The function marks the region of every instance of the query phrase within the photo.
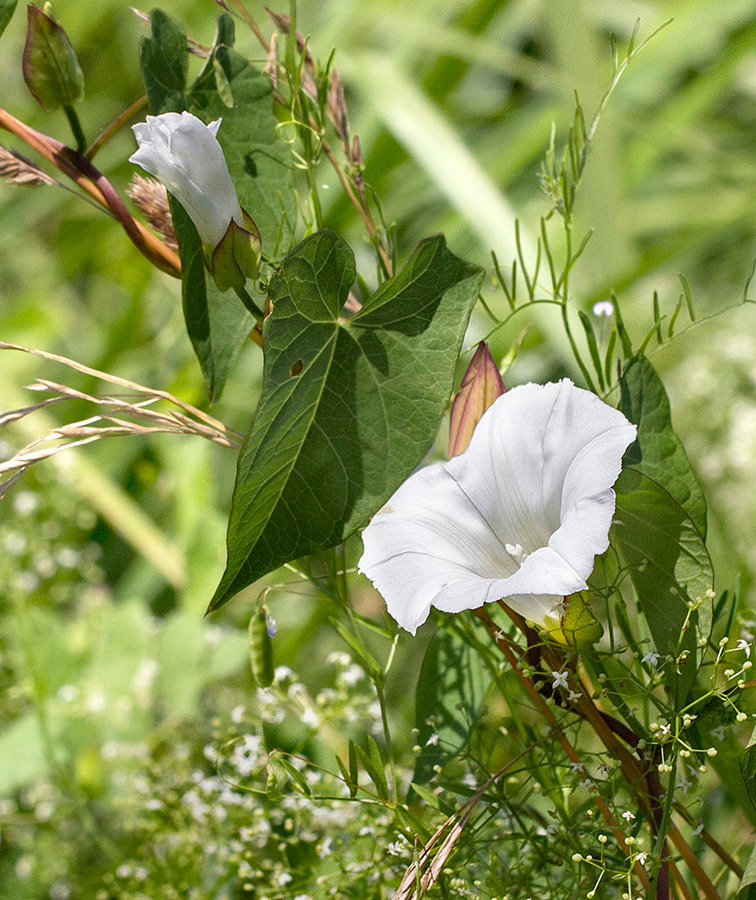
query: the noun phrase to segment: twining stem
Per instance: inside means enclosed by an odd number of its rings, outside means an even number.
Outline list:
[[[135,101],[121,113],[108,125],[101,132],[87,148],[84,155],[91,161],[94,157],[104,145],[108,141],[120,130],[127,121],[147,106],[147,96],[144,95]]]
[[[500,634],[498,627],[482,607],[472,612],[482,622],[500,649],[531,699],[547,721],[554,729],[556,737],[569,760],[580,767],[581,761],[576,751],[561,730],[554,714],[529,677],[524,674],[508,640]],[[633,854],[625,839],[624,833],[601,796],[595,791],[589,791],[590,795],[613,834],[618,845],[629,860]],[[633,864],[633,870],[644,888],[648,889],[650,885],[648,875],[640,864],[636,860]]]
[[[163,271],[177,278],[181,278],[181,265],[179,257],[151,232],[132,217],[125,204],[106,177],[82,154],[55,139],[33,129],[0,108],[0,127],[16,135],[56,167],[107,210],[115,215],[134,244],[147,259]]]
[[[639,739],[626,726],[599,710],[589,698],[588,691],[581,681],[569,674],[568,690],[584,694],[574,704],[575,710],[587,720],[612,757],[618,761],[623,775],[628,785],[635,793],[640,805],[651,822],[658,837],[660,824],[654,809],[656,803],[661,810],[661,787],[652,760],[648,760],[644,755],[637,761],[615,736],[615,729],[621,738],[636,747]],[[704,870],[688,843],[674,824],[670,823],[664,828],[664,842],[668,837],[675,846],[708,900],[721,900],[713,883]],[[496,636],[501,632],[483,609],[473,611],[484,623],[512,665],[515,658],[506,640]],[[500,606],[504,609],[518,628],[527,636],[532,630],[527,628],[524,619],[500,601]],[[546,647],[542,649],[545,665],[556,670],[562,667],[550,648]],[[539,707],[548,711],[549,722],[553,719],[553,714],[529,679],[524,679],[530,684],[529,695],[535,690],[542,702]],[[668,898],[668,885],[660,874],[656,896],[660,898],[659,881]],[[662,850],[660,856],[663,866],[666,861],[667,852]],[[524,685],[522,673],[515,670]],[[647,876],[644,886],[649,886]]]
[[[248,311],[256,318],[258,326],[264,319],[264,314],[257,304],[245,288],[235,288],[235,291]],[[250,338],[255,340],[252,336],[250,333]]]

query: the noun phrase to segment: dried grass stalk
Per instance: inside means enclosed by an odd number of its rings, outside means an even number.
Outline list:
[[[57,183],[55,179],[48,175],[24,156],[16,151],[0,146],[0,177],[10,183],[25,186],[53,185]]]
[[[14,473],[0,484],[0,498],[11,489],[28,467],[38,461],[52,457],[62,450],[93,442],[105,437],[165,433],[199,436],[223,446],[238,450],[241,444],[241,435],[228,429],[214,418],[166,392],[154,390],[85,366],[63,357],[26,347],[0,342],[0,349],[16,349],[49,359],[131,390],[133,394],[96,396],[47,379],[40,379],[28,386],[29,390],[50,392],[55,395],[30,405],[0,414],[0,428],[48,406],[66,400],[83,400],[99,408],[102,412],[88,418],[54,428],[43,436],[34,440],[0,465],[0,475]],[[161,411],[150,407],[159,401],[167,401],[182,410]]]

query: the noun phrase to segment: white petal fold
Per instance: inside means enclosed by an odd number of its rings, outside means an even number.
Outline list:
[[[222,120],[216,120],[208,125],[189,112],[171,112],[156,116],[148,116],[145,122],[132,126],[140,148],[130,157],[130,161],[140,166],[159,180],[184,208],[192,219],[203,241],[210,247],[215,247],[224,236],[232,219],[243,229],[244,224],[239,203],[217,135]]]
[[[605,552],[616,499],[612,487],[620,472],[623,454],[637,433],[622,413],[566,380],[557,383],[516,387],[499,398],[482,417],[465,452],[447,462],[431,465],[413,474],[375,516],[363,534],[364,552],[359,567],[384,597],[391,615],[412,634],[426,620],[431,607],[453,613],[502,599],[525,617],[541,625],[562,597],[586,588],[596,555]]]

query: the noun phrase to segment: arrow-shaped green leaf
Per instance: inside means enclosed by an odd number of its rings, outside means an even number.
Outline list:
[[[703,491],[692,469],[683,446],[672,426],[669,401],[663,384],[650,362],[644,356],[636,356],[627,364],[621,378],[621,410],[638,428],[637,440],[627,449],[623,465],[636,469],[661,484],[686,511],[705,540],[706,534],[706,503]]]
[[[337,544],[361,527],[421,461],[434,439],[443,410],[449,398],[459,348],[484,275],[483,270],[452,255],[441,235],[422,241],[402,271],[384,284],[353,319],[342,318],[342,309],[356,276],[353,254],[341,237],[323,229],[300,243],[284,260],[269,288],[274,310],[264,324],[265,360],[263,389],[255,419],[240,454],[227,540],[227,569],[209,607],[215,610],[251,582],[288,561]]]

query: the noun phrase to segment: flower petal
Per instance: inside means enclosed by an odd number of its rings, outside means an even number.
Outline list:
[[[413,632],[427,617],[431,606],[452,613],[504,598],[522,615],[540,624],[563,596],[584,589],[596,555],[606,550],[615,501],[611,487],[620,472],[622,456],[637,431],[620,412],[566,380],[556,384],[519,386],[499,398],[481,418],[467,450],[448,462],[427,467],[411,476],[375,517],[362,536],[366,549],[359,566],[384,596],[390,612],[402,626]]]

